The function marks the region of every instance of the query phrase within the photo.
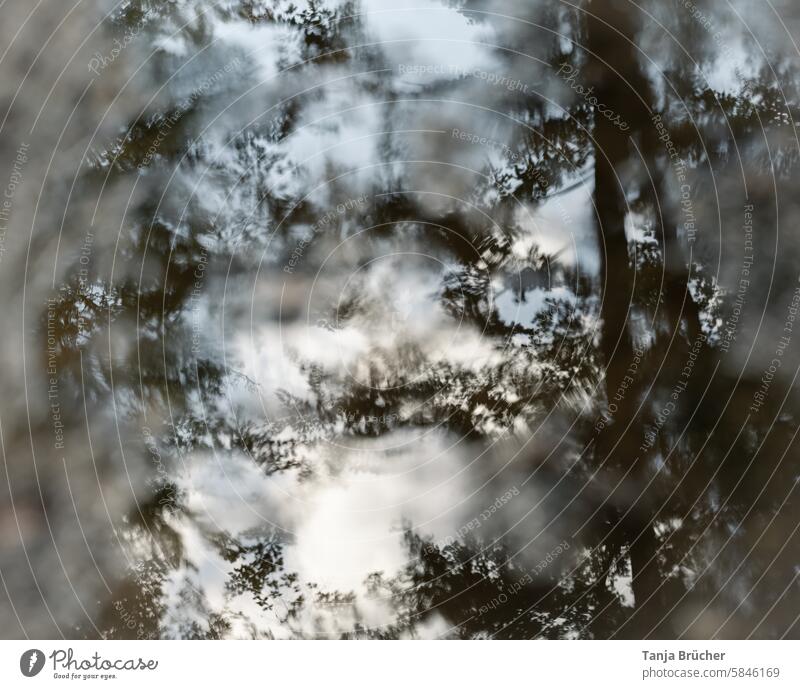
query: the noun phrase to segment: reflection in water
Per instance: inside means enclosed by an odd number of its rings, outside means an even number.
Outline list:
[[[0,555],[7,635],[131,638],[429,638],[790,637],[798,634],[795,434],[796,313],[800,296],[792,224],[796,217],[797,54],[785,30],[799,20],[788,2],[769,13],[748,3],[643,4],[425,0],[412,10],[392,0],[157,3],[137,0],[115,7],[86,46],[89,83],[83,63],[71,66],[46,108],[41,105],[64,60],[45,52],[39,89],[28,84],[15,104],[6,86],[8,153],[26,144],[13,172],[14,213],[3,219],[2,287],[12,319],[4,338],[2,429],[6,473]],[[89,17],[64,23],[62,52],[91,31]]]

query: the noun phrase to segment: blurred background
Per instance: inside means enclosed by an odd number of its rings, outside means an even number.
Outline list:
[[[30,2],[7,0],[0,7],[0,453],[0,635],[9,638],[774,638],[800,636],[797,463],[800,272],[797,117],[800,8],[791,0],[575,0],[219,0]]]

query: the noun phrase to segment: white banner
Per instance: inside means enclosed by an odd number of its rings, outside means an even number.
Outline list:
[[[64,642],[0,642],[0,686],[25,687],[79,684],[145,688],[190,685],[186,682],[221,683],[258,681],[260,686],[292,685],[301,687],[342,686],[356,689],[434,687],[486,688],[506,684],[528,688],[556,681],[560,686],[627,687],[642,683],[663,686],[686,686],[799,687],[798,642],[758,642],[518,641],[499,642],[445,641],[350,642],[342,641],[86,641]]]

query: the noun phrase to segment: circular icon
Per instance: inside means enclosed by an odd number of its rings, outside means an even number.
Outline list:
[[[45,655],[41,650],[35,649],[26,650],[21,656],[20,661],[20,669],[23,675],[27,677],[32,677],[38,674],[43,669],[45,662]]]

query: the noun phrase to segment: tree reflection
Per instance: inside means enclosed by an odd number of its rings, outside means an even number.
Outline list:
[[[783,194],[790,188],[798,157],[783,86],[797,86],[788,65],[779,75],[766,68],[731,91],[713,90],[699,66],[677,47],[705,41],[688,15],[670,18],[677,40],[656,84],[653,67],[638,47],[650,28],[644,14],[615,3],[595,3],[575,10],[515,8],[530,19],[561,28],[569,43],[549,35],[545,49],[550,77],[567,63],[611,110],[625,114],[626,132],[581,97],[559,112],[537,91],[497,94],[498,110],[516,123],[501,154],[482,155],[482,167],[458,203],[431,201],[412,174],[391,162],[407,159],[401,135],[385,136],[370,177],[346,177],[351,171],[333,158],[314,168],[290,145],[318,121],[331,91],[322,77],[386,68],[379,48],[359,47],[368,33],[357,2],[332,7],[309,0],[306,4],[247,2],[212,8],[183,37],[196,48],[210,44],[210,20],[281,28],[298,50],[276,55],[277,65],[321,87],[312,93],[266,91],[271,115],[203,131],[231,85],[201,94],[175,118],[175,104],[132,124],[128,133],[97,156],[96,169],[124,179],[152,169],[177,167],[204,191],[178,190],[184,210],[141,205],[120,254],[137,268],[122,280],[64,286],[58,308],[59,368],[79,372],[77,354],[96,362],[87,381],[98,399],[112,387],[111,362],[102,335],[118,326],[139,344],[113,360],[114,395],[126,399],[131,420],[145,413],[165,420],[159,434],[170,480],[155,480],[128,537],[146,548],[145,567],[120,584],[106,615],[109,636],[130,636],[129,616],[138,634],[215,639],[236,632],[254,636],[414,637],[430,634],[466,638],[657,636],[702,636],[719,623],[721,635],[740,636],[783,596],[792,557],[780,547],[757,548],[764,535],[780,540],[796,498],[787,493],[796,469],[782,457],[798,426],[776,390],[756,417],[745,412],[759,376],[720,364],[720,325],[732,302],[714,265],[715,240],[696,245],[687,238],[682,189],[689,187],[698,226],[718,223],[704,193],[718,182],[723,193],[767,207],[771,189],[758,181],[768,169]],[[223,567],[225,605],[209,600],[180,535],[200,514],[172,480],[189,454],[208,451],[222,466],[239,452],[268,477],[292,476],[306,485],[332,469],[318,459],[327,443],[393,438],[397,432],[441,429],[489,448],[499,438],[532,432],[554,412],[564,418],[571,442],[585,449],[575,463],[564,445],[544,461],[527,445],[518,459],[546,485],[558,485],[555,531],[572,546],[550,567],[531,575],[531,552],[514,539],[466,537],[444,546],[407,521],[400,532],[407,563],[397,572],[364,572],[363,591],[336,590],[301,576],[286,559],[296,535],[276,529],[235,533],[205,525],[196,534]],[[311,282],[327,254],[365,228],[365,235],[342,256],[342,272],[374,271],[370,259],[385,252],[424,252],[445,267],[422,271],[437,282],[434,317],[480,336],[492,354],[479,369],[433,356],[429,337],[407,334],[407,316],[394,314],[392,340],[375,338],[359,352],[357,373],[347,376],[295,351],[287,355],[302,374],[294,389],[265,390],[222,345],[227,322],[254,307],[233,303],[234,317],[218,308],[231,291],[259,288],[272,275]],[[578,188],[590,188],[593,245],[601,264],[597,275],[534,242],[520,250],[531,229],[524,217]],[[250,319],[321,322],[317,334],[357,331],[386,317],[381,292],[365,278],[358,290],[280,311],[259,301]],[[378,132],[404,128],[403,100],[457,97],[464,80],[427,81],[407,95],[366,77],[343,87],[354,104],[372,96]],[[504,31],[504,21],[491,15],[495,2],[448,3],[471,21]],[[177,21],[185,8],[129,2],[128,15]],[[325,228],[317,220],[356,190],[374,200],[339,213]],[[759,637],[786,630],[791,617],[777,607]],[[227,604],[245,598],[267,615],[262,625]],[[144,158],[165,117],[174,122],[156,157]],[[248,406],[275,393],[282,415],[254,413]],[[370,603],[391,610],[389,624],[373,625],[365,611]],[[508,74],[520,69],[512,51],[496,50],[493,56]],[[738,245],[726,225],[739,210],[726,206],[719,242]],[[731,575],[751,596],[744,606],[723,583]],[[658,114],[677,153],[671,158],[652,119]],[[302,241],[304,249],[296,271],[285,270]],[[684,182],[676,178],[675,155],[684,165]],[[697,58],[707,69],[719,56],[713,54]],[[509,32],[509,46],[525,38]],[[195,613],[171,619],[182,608]],[[251,282],[229,284],[243,274]]]

